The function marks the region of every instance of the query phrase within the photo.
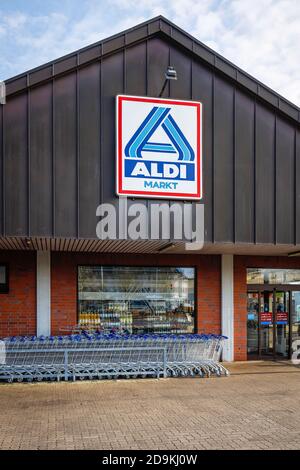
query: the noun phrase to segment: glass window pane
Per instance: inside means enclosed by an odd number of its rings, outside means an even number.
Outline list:
[[[6,284],[6,266],[0,265],[0,284]]]
[[[293,291],[292,293],[291,310],[291,326],[292,342],[300,339],[300,292]]]
[[[247,298],[247,350],[248,354],[258,354],[258,326],[259,304],[259,293],[248,293]]]
[[[263,270],[254,268],[255,269],[247,269],[247,284],[263,284],[264,282]]]
[[[276,332],[276,353],[283,357],[288,357],[289,353],[289,292],[281,292],[275,291],[275,310]]]
[[[80,266],[78,270],[78,290],[79,324],[94,327],[106,332],[113,331],[132,333],[143,333],[148,332],[161,333],[165,332],[172,333],[192,333],[194,329],[194,289],[195,269],[178,267],[142,267]]]
[[[287,285],[293,285],[300,284],[300,269],[275,269],[253,268],[247,268],[247,284],[267,284],[274,285],[278,284]]]

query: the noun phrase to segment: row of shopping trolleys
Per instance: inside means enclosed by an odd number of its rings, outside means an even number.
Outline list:
[[[3,342],[5,346],[5,360],[0,363],[0,380],[9,382],[36,381],[41,381],[45,380],[56,381],[132,378],[160,377],[206,377],[215,376],[219,377],[228,375],[227,369],[219,362],[223,344],[226,338],[222,336],[212,335],[120,335],[89,334],[84,332],[79,335],[74,335],[51,337],[20,337],[6,338]]]

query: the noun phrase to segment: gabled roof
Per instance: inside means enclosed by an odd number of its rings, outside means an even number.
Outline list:
[[[28,71],[5,81],[7,95],[11,95],[42,82],[46,81],[91,62],[113,53],[123,48],[157,35],[167,38],[182,47],[226,76],[239,85],[273,106],[293,120],[300,123],[300,108],[295,105],[233,64],[229,61],[162,16],[156,17],[129,29],[48,63]]]

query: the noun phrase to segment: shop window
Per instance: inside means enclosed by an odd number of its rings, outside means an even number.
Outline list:
[[[8,270],[7,265],[1,264],[0,265],[0,293],[8,293],[9,288],[8,283]]]
[[[194,333],[195,291],[194,287],[195,281],[195,269],[179,267],[122,267],[100,266],[78,266],[78,320],[80,325],[98,329],[104,332],[114,331],[132,334],[153,333]]]

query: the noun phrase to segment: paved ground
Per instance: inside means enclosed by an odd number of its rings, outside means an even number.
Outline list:
[[[300,369],[284,363],[258,362],[234,364],[229,367],[232,375],[228,378],[202,379],[198,378],[186,379],[145,380],[62,383],[20,384],[0,384],[0,449],[181,449],[300,449]]]

